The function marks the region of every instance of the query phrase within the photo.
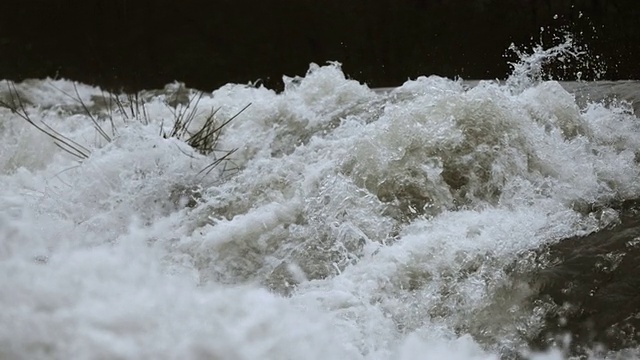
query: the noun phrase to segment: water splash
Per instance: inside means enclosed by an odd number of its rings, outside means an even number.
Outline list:
[[[505,82],[514,93],[519,93],[532,86],[546,80],[578,81],[588,78],[595,80],[601,79],[606,74],[606,66],[599,56],[592,54],[587,45],[577,42],[574,35],[567,32],[560,35],[553,35],[552,40],[556,45],[546,47],[541,40],[530,49],[519,47],[512,43],[508,49],[517,59],[508,63],[513,70]]]

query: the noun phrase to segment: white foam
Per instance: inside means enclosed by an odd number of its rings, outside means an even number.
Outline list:
[[[47,90],[48,80],[20,84],[19,90],[42,107],[28,106],[28,113],[88,148],[91,156],[79,163],[14,114],[0,109],[0,308],[0,358],[161,358],[279,359],[283,358],[408,359],[427,358],[496,359],[500,350],[526,351],[524,336],[540,325],[541,311],[525,300],[532,290],[507,274],[507,269],[526,252],[563,237],[591,232],[603,224],[579,212],[577,204],[640,196],[637,157],[640,147],[637,118],[619,109],[594,104],[580,110],[571,95],[554,82],[533,83],[516,93],[509,86],[485,81],[468,91],[460,82],[431,76],[410,81],[390,93],[377,93],[344,76],[337,64],[319,67],[313,64],[305,78],[287,79],[283,94],[266,89],[231,84],[202,97],[193,127],[199,126],[213,108],[226,120],[251,102],[251,106],[225,128],[218,145],[223,149],[238,149],[232,158],[239,171],[232,173],[214,172],[206,176],[199,172],[214,160],[190,149],[183,141],[159,137],[160,125],[169,130],[173,116],[160,95],[147,101],[148,124],[114,115],[113,141],[98,138],[91,122],[76,106],[53,111],[66,97]],[[174,193],[186,187],[197,187],[201,198],[190,207]],[[80,85],[83,97],[102,93],[97,89]],[[71,82],[56,81],[56,88],[73,89]],[[551,359],[561,357],[554,352],[539,356]]]

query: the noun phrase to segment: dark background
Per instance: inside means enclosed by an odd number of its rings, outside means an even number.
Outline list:
[[[281,75],[304,75],[310,62],[322,64],[330,60],[340,61],[347,75],[373,87],[396,86],[408,79],[431,74],[468,79],[504,78],[509,72],[505,51],[512,42],[521,46],[540,41],[542,26],[547,30],[541,36],[549,37],[558,29],[570,30],[607,63],[607,79],[640,79],[640,7],[637,0],[324,0],[271,0],[255,1],[233,0],[192,1],[140,0],[16,0],[4,2],[0,8],[0,78],[18,81],[27,78],[63,77],[116,90],[157,88],[175,80],[183,81],[190,87],[212,90],[228,82],[246,83],[261,79],[266,86],[276,89],[282,88]]]

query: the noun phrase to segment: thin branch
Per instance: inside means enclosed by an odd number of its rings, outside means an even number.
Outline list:
[[[111,142],[111,138],[107,134],[102,128],[93,114],[88,108],[84,102],[79,94],[76,83],[74,81],[73,85],[76,97],[72,96],[63,90],[51,84],[48,85],[52,87],[68,97],[73,100],[79,103],[82,107],[87,116],[90,118],[93,123],[94,127],[98,132],[107,142]]]
[[[221,163],[229,158],[238,149],[232,149],[234,150],[228,152],[224,155],[202,169],[197,175],[201,175],[204,171],[205,175],[209,175],[211,171]]]
[[[96,130],[107,142],[111,142],[112,141],[110,137],[108,135],[102,128],[97,121],[95,117],[88,108],[80,96],[75,81],[73,84],[74,90],[77,96],[77,99],[81,105],[87,115],[92,121]]]
[[[9,92],[11,99],[11,105],[3,101],[0,101],[0,107],[4,107],[20,117],[38,130],[54,140],[54,144],[66,152],[82,160],[88,158],[90,151],[78,143],[56,131],[43,121],[42,124],[50,131],[48,131],[34,122],[31,118],[16,88],[15,83],[11,82],[9,84]]]

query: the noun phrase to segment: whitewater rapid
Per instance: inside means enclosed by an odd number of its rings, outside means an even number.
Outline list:
[[[570,236],[587,234],[609,225],[617,216],[599,217],[586,210],[590,205],[640,197],[640,123],[625,99],[601,101],[577,96],[555,81],[535,81],[524,86],[485,80],[475,84],[432,76],[410,80],[397,88],[379,92],[344,76],[338,64],[312,65],[305,77],[285,78],[285,90],[280,93],[258,86],[230,84],[201,97],[191,129],[198,129],[213,109],[221,123],[251,104],[221,131],[217,155],[202,156],[182,140],[158,135],[171,129],[177,92],[189,99],[198,94],[175,83],[158,92],[142,92],[145,115],[125,116],[116,109],[108,112],[101,89],[64,80],[29,80],[15,85],[31,118],[80,143],[91,153],[81,162],[55,145],[52,140],[5,107],[0,113],[0,359],[22,359],[495,359],[528,350],[527,343],[542,326],[546,305],[532,302],[529,278],[513,276],[537,267],[522,255]],[[94,111],[112,140],[99,136],[78,98]],[[201,172],[221,153],[234,149],[228,160],[208,174]],[[561,348],[534,356],[547,359],[564,358]],[[2,82],[0,99],[10,101],[10,83]]]

